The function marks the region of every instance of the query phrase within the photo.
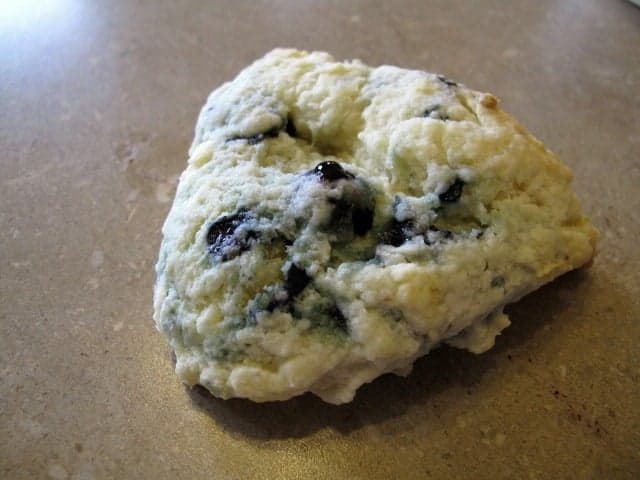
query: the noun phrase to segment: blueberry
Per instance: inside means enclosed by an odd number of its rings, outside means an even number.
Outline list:
[[[426,108],[424,112],[423,113],[423,117],[430,118],[434,118],[430,115],[437,113],[437,118],[444,121],[449,120],[449,116],[441,114],[439,111],[441,107],[441,105],[437,104]]]
[[[459,199],[462,194],[463,188],[465,184],[463,181],[458,178],[457,177],[453,184],[449,186],[447,190],[439,195],[439,198],[441,202],[451,203],[455,202]]]
[[[358,207],[354,207],[352,211],[352,217],[353,229],[354,233],[358,236],[363,236],[372,228],[373,222],[374,213],[372,209],[366,207],[362,208]]]
[[[385,230],[378,235],[379,243],[391,245],[395,247],[401,246],[409,237],[409,233],[413,228],[413,222],[409,221],[404,221],[400,222],[394,218],[392,220]]]
[[[438,80],[445,84],[445,85],[454,87],[459,85],[458,84],[458,83],[448,79],[442,75],[437,75]]]
[[[333,205],[333,211],[331,217],[330,223],[332,230],[347,230],[352,228],[355,235],[362,236],[366,234],[371,228],[373,224],[373,209],[368,206],[361,206],[355,205],[350,202],[343,199],[328,199],[329,203]]]
[[[280,127],[272,127],[272,128],[264,132],[246,138],[248,144],[253,145],[257,144],[261,142],[266,138],[274,138],[278,136],[280,131]]]
[[[354,175],[344,170],[344,169],[338,162],[332,161],[325,161],[320,163],[313,169],[312,173],[320,177],[323,182],[332,182],[341,179],[353,179]]]
[[[274,298],[269,301],[266,307],[266,311],[271,312],[276,311],[274,310],[287,306],[287,301]]]
[[[346,318],[337,305],[334,304],[329,308],[328,313],[330,317],[331,317],[333,321],[335,326],[341,330],[348,331],[348,322]]]
[[[437,104],[426,108],[423,114],[424,117],[429,117],[432,113],[436,112],[440,109],[440,105],[438,104]]]
[[[219,258],[224,261],[229,260],[239,255],[250,248],[251,242],[257,238],[258,233],[250,230],[241,238],[236,237],[236,230],[242,225],[254,217],[246,210],[241,210],[234,214],[221,217],[210,226],[207,233],[206,238],[209,253],[215,258]]]
[[[290,137],[295,138],[298,136],[298,133],[292,118],[291,116],[288,116],[285,125],[285,131]]]
[[[311,281],[311,277],[307,275],[305,270],[294,264],[292,264],[285,274],[285,279],[283,285],[285,295],[275,295],[269,302],[266,307],[267,311],[272,312],[278,309],[290,310],[291,306],[291,303],[295,297],[301,293]]]
[[[440,229],[432,225],[430,227],[429,225],[429,230],[433,232],[440,232],[445,239],[449,239],[453,237],[453,233],[451,231],[444,229]]]
[[[278,136],[283,127],[282,125],[278,126],[275,126],[263,132],[258,133],[254,135],[248,136],[234,136],[227,139],[227,142],[235,141],[240,140],[246,140],[248,145],[253,145],[257,144],[261,142],[266,138],[274,138]]]
[[[293,263],[286,274],[284,286],[288,294],[288,298],[291,299],[300,294],[311,281],[311,277],[309,277],[304,269],[300,268]]]
[[[432,225],[433,226],[429,226],[429,231],[442,234],[441,235],[442,240],[443,239],[448,239],[446,240],[453,238],[453,232],[450,231],[445,229],[440,229]],[[426,234],[423,237],[424,243],[427,245],[431,245],[431,242]]]
[[[333,209],[330,223],[332,225],[343,224],[349,221],[349,217],[352,206],[352,204],[342,198],[330,198],[326,200],[332,205]]]

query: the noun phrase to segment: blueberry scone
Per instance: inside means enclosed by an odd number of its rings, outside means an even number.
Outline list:
[[[241,397],[257,401],[281,400],[310,391],[330,403],[350,402],[359,386],[386,372],[407,375],[414,361],[443,342],[478,354],[492,347],[496,335],[510,323],[502,308],[563,273],[587,263],[593,256],[597,232],[585,217],[571,188],[571,173],[544,146],[498,108],[496,97],[474,91],[443,76],[386,66],[371,68],[357,61],[337,62],[327,53],[274,50],[213,92],[200,113],[186,171],[182,173],[174,202],[163,228],[154,296],[154,319],[175,352],[177,375],[189,385],[200,384],[220,398]]]

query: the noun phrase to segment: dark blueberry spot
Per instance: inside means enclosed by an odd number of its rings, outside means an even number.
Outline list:
[[[216,258],[220,258],[224,261],[234,258],[250,248],[251,241],[257,239],[258,233],[254,231],[249,231],[241,238],[236,237],[236,230],[253,217],[247,210],[240,210],[235,214],[221,217],[210,226],[206,238],[209,252]]]
[[[497,276],[491,280],[491,287],[495,288],[498,287],[503,287],[505,283],[505,279],[501,276]]]
[[[294,298],[302,292],[311,281],[313,279],[306,274],[305,270],[294,264],[293,263],[286,273],[283,285],[271,293],[272,297],[265,308],[269,313],[279,309],[290,311]]]
[[[440,109],[440,105],[438,104],[437,104],[426,108],[423,114],[424,117],[429,117],[432,113],[436,112]]]
[[[439,81],[440,81],[448,86],[452,86],[454,87],[459,85],[457,83],[453,81],[448,79],[442,75],[438,75],[437,77]]]
[[[397,247],[401,246],[409,237],[408,236],[409,231],[413,229],[413,222],[409,221],[404,221],[400,222],[394,218],[392,220],[386,229],[377,236],[380,243],[390,245]]]
[[[445,239],[450,239],[453,237],[453,233],[451,231],[444,229],[440,229],[432,225],[432,226],[429,227],[429,230],[435,232],[440,232]]]
[[[274,298],[267,304],[266,309],[268,312],[272,312],[276,310],[277,309],[284,307],[287,303],[287,301],[282,300]]]
[[[283,286],[275,285],[274,286],[266,289],[257,295],[250,310],[252,315],[255,317],[257,311],[261,310],[262,306],[267,298],[268,301],[264,309],[269,312],[277,310],[289,311],[291,306],[291,297],[288,291]]]
[[[455,202],[459,199],[462,194],[463,188],[465,184],[462,180],[456,178],[453,184],[444,192],[439,195],[440,202],[445,202],[450,203]]]
[[[237,227],[245,221],[246,215],[246,211],[241,211],[236,214],[231,216],[224,216],[220,218],[210,226],[207,235],[207,242],[209,245],[213,245],[220,241],[220,237],[232,235]]]
[[[275,126],[270,129],[265,132],[264,131],[264,136],[273,138],[277,137],[282,129],[282,126]]]
[[[348,323],[346,318],[338,307],[334,304],[329,308],[328,313],[334,321],[334,325],[338,328],[344,331],[348,331]]]
[[[266,138],[274,138],[278,136],[280,131],[280,127],[273,127],[266,131],[247,138],[247,144],[252,145],[262,142]]]
[[[288,247],[289,246],[293,245],[294,241],[294,240],[283,235],[282,234],[280,238],[281,238],[284,245]]]
[[[366,208],[355,207],[352,212],[352,216],[353,230],[356,235],[361,236],[365,235],[372,227],[373,223],[374,211],[370,208]]]
[[[374,214],[373,207],[354,205],[350,202],[343,199],[333,199],[331,198],[327,201],[334,206],[331,217],[330,224],[333,230],[348,230],[352,228],[355,235],[362,236],[366,234],[371,228],[373,224],[373,218]]]
[[[248,137],[244,138],[247,142],[248,145],[254,145],[259,143],[263,141],[264,139],[264,134],[260,133],[253,136]]]
[[[246,140],[248,145],[253,145],[257,144],[261,142],[266,138],[273,138],[277,137],[282,129],[282,125],[280,126],[275,126],[264,132],[261,132],[251,136],[234,136],[227,139],[227,142],[235,141],[240,140]]]
[[[450,231],[445,229],[440,229],[432,225],[433,226],[429,226],[429,231],[437,233],[439,233],[442,239],[448,239],[446,240],[453,238],[453,232]],[[427,245],[431,245],[431,242],[426,234],[423,238],[424,239],[424,243]]]
[[[330,182],[335,181],[341,179],[353,179],[354,175],[344,170],[344,169],[338,162],[332,161],[325,161],[320,163],[314,168],[313,173],[320,177],[323,182]]]
[[[331,216],[330,224],[333,229],[343,228],[350,223],[350,218],[352,206],[350,203],[343,199],[339,199],[329,198],[328,202],[333,205],[333,210]]]
[[[295,138],[298,136],[298,133],[292,118],[293,117],[289,116],[286,121],[285,127],[285,131],[290,137]]]
[[[444,114],[440,113],[441,105],[438,104],[427,107],[423,113],[423,117],[429,118],[433,118],[431,114],[437,113],[437,118],[441,120],[446,121],[450,119],[447,115],[442,115]]]
[[[286,274],[284,285],[290,300],[300,294],[311,281],[311,277],[308,276],[305,270],[300,268],[293,263]]]

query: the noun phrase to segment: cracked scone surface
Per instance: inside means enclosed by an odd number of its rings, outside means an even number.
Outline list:
[[[174,203],[163,228],[154,296],[154,320],[176,353],[176,372],[186,384],[200,384],[220,398],[241,397],[257,401],[281,400],[310,391],[331,403],[349,402],[359,386],[386,372],[408,374],[415,359],[443,342],[478,353],[493,347],[494,337],[510,323],[501,308],[558,276],[591,260],[598,234],[584,216],[570,187],[571,173],[547,149],[498,108],[495,98],[434,74],[385,66],[373,69],[357,61],[340,63],[325,53],[275,50],[242,71],[237,78],[214,91],[201,111],[187,167],[181,176]]]

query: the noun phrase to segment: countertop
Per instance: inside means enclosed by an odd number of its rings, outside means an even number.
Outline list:
[[[0,478],[339,479],[471,478],[476,479],[640,479],[640,80],[640,8],[622,0],[311,2],[282,1],[260,2],[4,0],[0,14]],[[420,360],[408,379],[388,375],[362,388],[353,403],[336,408],[308,395],[284,403],[256,404],[246,401],[222,401],[182,386],[174,374],[171,352],[151,321],[151,298],[160,233],[191,139],[197,114],[208,93],[276,45],[328,51],[340,59],[358,58],[374,66],[385,63],[437,72],[500,97],[503,106],[571,166],[584,209],[603,234],[593,267],[566,275],[508,308],[513,324],[498,339],[495,349],[479,356],[443,347]]]

